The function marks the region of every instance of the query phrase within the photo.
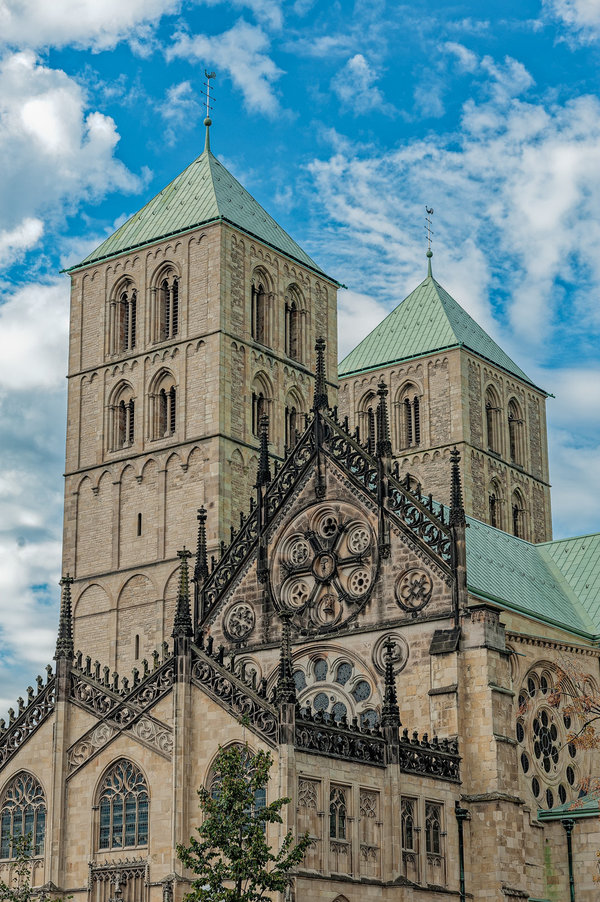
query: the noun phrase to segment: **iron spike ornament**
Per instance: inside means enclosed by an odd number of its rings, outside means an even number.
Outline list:
[[[315,344],[316,358],[316,367],[314,391],[313,409],[316,411],[329,409],[326,379],[325,350],[327,345],[323,337],[318,337]]]

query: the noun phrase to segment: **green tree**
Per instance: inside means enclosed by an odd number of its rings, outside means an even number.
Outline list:
[[[201,788],[198,793],[204,817],[202,825],[197,829],[198,837],[192,837],[189,846],[178,845],[178,858],[198,876],[192,883],[193,889],[185,898],[190,902],[256,902],[268,899],[271,893],[284,891],[291,879],[290,873],[302,860],[311,841],[307,833],[295,844],[292,832],[288,831],[278,852],[274,853],[267,841],[267,824],[282,824],[281,809],[290,802],[290,798],[280,798],[267,805],[256,804],[267,784],[273,760],[270,753],[262,751],[252,754],[246,745],[220,748],[214,766],[213,786]]]

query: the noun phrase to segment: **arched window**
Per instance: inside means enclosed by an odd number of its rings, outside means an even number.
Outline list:
[[[19,773],[9,782],[2,795],[0,803],[0,859],[11,859],[15,857],[14,839],[31,834],[31,850],[34,856],[44,855],[44,849],[46,814],[46,802],[44,793],[38,780],[32,775],[24,771]]]
[[[376,422],[377,398],[374,392],[370,391],[361,400],[359,404],[358,419],[360,440],[366,444],[370,453],[374,455],[376,448]]]
[[[347,797],[345,788],[331,786],[330,794],[330,825],[329,832],[330,838],[346,840],[347,802]]]
[[[136,765],[125,759],[120,759],[110,769],[102,780],[98,796],[99,818],[98,848],[102,850],[131,848],[148,845],[148,812],[149,806],[147,785],[144,776]]]
[[[298,392],[294,390],[287,395],[285,409],[285,446],[287,450],[291,450],[296,444],[301,433],[305,427],[304,401]]]
[[[513,492],[511,502],[512,533],[517,537],[526,538],[526,510],[523,496],[518,489]]]
[[[137,315],[137,292],[133,283],[128,279],[119,284],[111,301],[109,313],[109,353],[118,354],[134,349],[136,345]]]
[[[219,798],[221,790],[220,786],[221,780],[219,774],[214,772],[212,768],[207,781],[211,797],[216,799]],[[241,751],[245,769],[249,772],[252,770],[254,757],[250,749],[237,743],[232,743]],[[254,812],[258,811],[266,806],[266,787],[259,787],[255,790],[254,799]]]
[[[403,387],[398,394],[395,406],[396,437],[397,447],[403,449],[420,446],[421,438],[421,408],[420,393],[418,387],[412,383]]]
[[[252,386],[252,432],[254,436],[258,437],[261,417],[265,415],[269,416],[272,397],[273,397],[271,384],[265,374],[261,373],[255,377]],[[270,434],[270,440],[273,441],[273,432],[271,427]]]
[[[251,294],[251,333],[254,340],[266,346],[269,340],[268,319],[268,299],[264,281],[258,273],[252,283]]]
[[[401,806],[402,832],[402,850],[412,852],[416,851],[416,800],[412,799],[403,799]]]
[[[169,437],[175,434],[177,426],[177,389],[174,378],[170,373],[163,371],[154,379],[149,397],[150,401],[150,421],[152,438],[157,439]]]
[[[486,434],[488,450],[496,454],[501,454],[500,423],[500,413],[501,411],[499,398],[497,392],[492,386],[488,386],[485,395],[486,427]]]
[[[132,386],[124,384],[117,389],[110,407],[110,429],[109,444],[111,450],[120,450],[132,446],[135,438],[135,401]]]
[[[509,402],[508,409],[509,447],[510,458],[511,462],[519,466],[523,466],[524,460],[523,437],[523,419],[520,407],[516,399],[512,398]]]
[[[153,291],[153,340],[159,342],[168,340],[177,336],[179,332],[180,306],[180,281],[174,269],[169,268],[162,270],[156,286]]]
[[[426,803],[425,808],[426,844],[426,852],[429,854],[438,855],[442,854],[442,837],[441,814],[441,805],[430,803]]]
[[[298,361],[302,362],[304,358],[304,334],[303,323],[305,314],[305,310],[301,294],[297,286],[291,285],[288,290],[285,301],[285,351],[288,356]]]

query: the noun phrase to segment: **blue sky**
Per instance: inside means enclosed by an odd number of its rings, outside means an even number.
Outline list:
[[[536,381],[557,397],[548,403],[555,536],[600,530],[600,254],[600,0],[396,3],[383,0],[234,0],[103,0],[0,0],[0,652],[0,709],[8,707],[52,654],[57,616],[64,452],[68,279],[59,269],[77,262],[177,174],[203,149],[203,69],[217,70],[211,146],[218,157],[325,270],[349,287],[340,292],[340,350],[348,351],[425,276],[424,205],[434,206],[434,275]]]

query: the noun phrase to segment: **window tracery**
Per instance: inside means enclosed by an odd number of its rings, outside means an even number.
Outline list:
[[[175,269],[168,267],[161,271],[153,292],[153,341],[160,342],[174,338],[179,334],[180,318],[180,280]]]
[[[109,849],[121,849],[148,845],[148,817],[149,801],[146,780],[137,766],[125,759],[120,759],[110,769],[101,783],[98,799],[99,813],[99,829],[98,846],[100,850]]]
[[[345,718],[350,722],[355,716],[363,728],[367,725],[370,729],[380,723],[379,704],[376,700],[376,689],[368,675],[355,663],[327,652],[317,657],[303,656],[295,662],[294,677],[300,707],[310,705],[315,712],[320,711],[338,722]]]
[[[40,783],[32,774],[23,771],[17,774],[9,783],[2,794],[0,806],[0,859],[13,859],[15,855],[14,839],[31,834],[33,856],[40,856],[44,854],[46,814],[46,802],[44,793]]]
[[[177,388],[174,377],[168,371],[164,371],[155,376],[149,396],[150,431],[153,439],[160,439],[174,435],[177,427]]]
[[[330,838],[345,840],[346,836],[347,804],[347,795],[346,790],[340,787],[332,786],[330,792],[330,801],[329,812],[330,816],[329,827],[329,832]]]
[[[278,606],[288,611],[299,628],[323,631],[339,627],[350,618],[356,616],[367,600],[374,582],[377,560],[377,548],[373,531],[363,514],[347,504],[333,508],[315,505],[296,517],[284,531],[274,550],[274,561],[271,573],[271,584]]]
[[[207,785],[212,798],[217,799],[219,798],[221,791],[219,775],[214,772],[212,767],[207,780]],[[244,767],[247,772],[251,772],[253,768],[253,762],[254,756],[251,750],[247,746],[243,746],[238,743],[233,743],[242,753]],[[254,796],[254,809],[255,813],[266,806],[266,786],[256,788]]]
[[[550,665],[538,665],[527,674],[522,683],[518,698],[516,733],[521,771],[526,782],[539,807],[551,808],[573,800],[577,797],[582,778],[581,768],[584,764],[584,754],[574,743],[569,742],[569,734],[575,727],[573,715],[566,710],[563,694],[555,691],[555,672]]]
[[[111,355],[123,353],[132,350],[136,347],[137,329],[137,291],[132,280],[124,279],[118,286],[110,303],[109,310],[109,351]]]
[[[299,362],[304,362],[304,346],[305,342],[304,329],[305,306],[299,288],[295,285],[290,285],[285,300],[285,351],[289,357]]]
[[[511,462],[519,466],[523,466],[524,461],[523,434],[523,418],[520,406],[518,402],[515,398],[511,398],[508,405],[509,450],[510,458]]]
[[[501,409],[498,394],[493,386],[488,386],[485,393],[486,434],[488,450],[496,454],[501,454],[500,417]]]
[[[266,346],[270,345],[270,320],[269,287],[267,275],[263,270],[256,270],[253,276],[251,286],[251,334],[253,339],[261,344]]]

